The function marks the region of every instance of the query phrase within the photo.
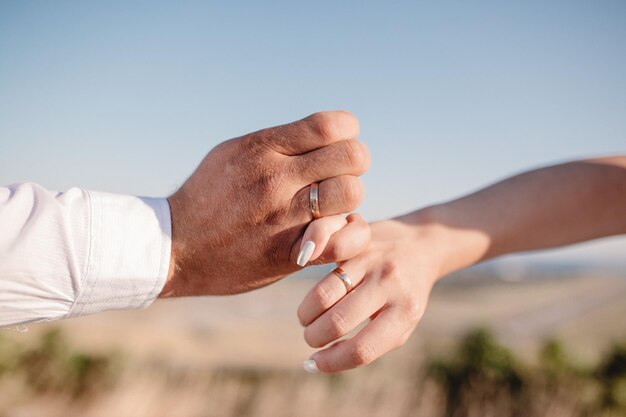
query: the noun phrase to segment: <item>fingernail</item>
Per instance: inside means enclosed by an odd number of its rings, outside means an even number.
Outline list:
[[[303,367],[306,372],[313,374],[319,373],[320,371],[315,361],[316,360],[310,359],[303,361]]]
[[[310,241],[306,241],[302,246],[297,259],[297,264],[302,267],[305,266],[312,256],[316,246],[314,242]]]

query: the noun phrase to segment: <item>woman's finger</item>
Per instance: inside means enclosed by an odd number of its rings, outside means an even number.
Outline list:
[[[300,266],[304,267],[309,261],[318,258],[325,248],[332,235],[340,230],[348,224],[347,219],[340,215],[334,215],[317,219],[311,222],[307,227],[303,235],[299,252],[296,263]]]
[[[315,264],[325,264],[344,261],[352,258],[364,251],[371,239],[370,225],[359,215],[354,213],[344,218],[340,216],[328,216],[334,219],[325,222],[326,217],[318,219],[310,223],[305,233],[308,237],[313,233],[317,236],[313,242],[315,247],[311,244],[306,244],[307,240],[301,238],[292,246],[291,259],[301,267],[308,263]],[[343,225],[339,230],[335,231],[342,223]]]
[[[354,258],[365,250],[371,239],[371,232],[369,224],[365,221],[363,217],[356,213],[352,213],[346,217],[347,224],[340,230],[333,234],[330,238],[321,254],[318,258],[313,258],[309,261],[314,264],[326,264],[336,262],[342,262]]]
[[[386,297],[385,293],[381,291],[379,287],[365,281],[362,284],[355,288],[344,297],[305,328],[304,335],[306,342],[312,347],[317,348],[322,347],[344,336],[356,328],[385,305]]]
[[[368,364],[390,351],[402,346],[411,334],[412,328],[410,323],[403,321],[403,314],[400,308],[389,307],[381,311],[379,315],[356,335],[350,339],[338,343],[328,348],[315,353],[309,360],[305,361],[304,366],[308,372],[334,373],[354,368]]]
[[[340,300],[347,294],[347,288],[343,281],[338,277],[336,273],[331,272],[315,285],[305,296],[298,309],[297,314],[300,322],[304,327],[310,324]],[[341,265],[343,272],[347,275],[351,282],[355,289],[361,282],[366,270],[366,266],[364,260],[358,258],[347,261]]]

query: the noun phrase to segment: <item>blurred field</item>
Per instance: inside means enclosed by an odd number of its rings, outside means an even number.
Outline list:
[[[51,324],[32,326],[26,335],[2,331],[0,343],[0,417],[27,416],[383,416],[625,416],[620,400],[626,401],[626,367],[613,345],[626,339],[626,277],[587,275],[506,282],[495,280],[455,280],[435,288],[427,314],[407,345],[372,365],[336,376],[308,375],[301,370],[301,363],[313,352],[305,344],[294,311],[313,281],[295,277],[254,293],[231,297],[157,301],[149,310],[109,313]],[[602,373],[611,355],[615,356],[610,378]],[[467,339],[462,338],[478,326],[490,329],[492,333],[475,332]],[[46,334],[53,328],[60,329],[60,334]]]

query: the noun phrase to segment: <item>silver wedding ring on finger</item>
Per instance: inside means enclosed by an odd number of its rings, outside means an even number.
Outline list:
[[[338,267],[331,272],[333,273],[342,281],[346,288],[347,293],[348,293],[353,289],[353,285],[352,282],[349,277],[342,268]]]
[[[313,182],[310,186],[310,208],[313,219],[319,219],[321,216],[320,212],[319,197],[319,185],[317,182]]]

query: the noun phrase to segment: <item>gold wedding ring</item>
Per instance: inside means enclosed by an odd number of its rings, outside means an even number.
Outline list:
[[[331,272],[333,273],[342,281],[345,286],[348,293],[353,289],[353,285],[349,277],[342,268],[338,267]]]
[[[310,207],[311,213],[314,219],[318,219],[321,217],[319,205],[319,185],[317,182],[313,182],[310,186]]]

